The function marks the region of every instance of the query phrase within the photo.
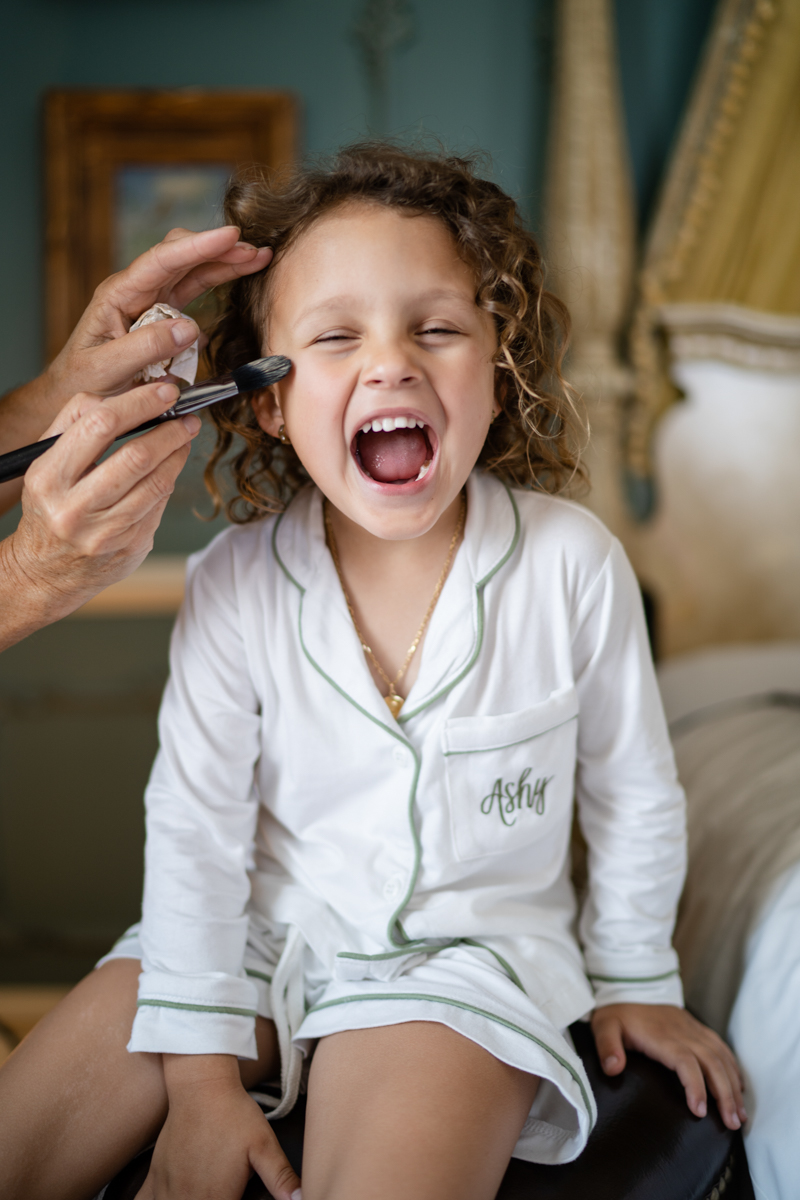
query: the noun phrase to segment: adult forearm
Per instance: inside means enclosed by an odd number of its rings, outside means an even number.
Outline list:
[[[0,397],[0,454],[38,439],[70,397],[61,393],[49,371],[29,382],[17,387]]]
[[[63,394],[56,381],[48,371],[35,379],[8,392],[0,398],[0,455],[38,440],[70,397]],[[23,483],[22,478],[0,484],[0,514],[6,512],[20,499]]]
[[[0,652],[39,629],[66,614],[59,610],[58,598],[44,591],[27,576],[16,555],[13,536],[0,542]]]
[[[144,555],[140,552],[129,566],[127,554],[106,554],[82,553],[78,547],[46,536],[29,521],[24,521],[18,530],[0,543],[0,652],[38,630],[71,614],[106,586],[131,571]]]

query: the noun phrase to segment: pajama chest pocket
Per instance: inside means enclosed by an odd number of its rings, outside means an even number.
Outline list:
[[[445,723],[442,738],[448,799],[452,831],[457,859],[464,861],[547,842],[569,818],[573,796],[577,734],[578,700],[574,686],[551,693],[547,700],[517,713],[480,717],[452,718]]]

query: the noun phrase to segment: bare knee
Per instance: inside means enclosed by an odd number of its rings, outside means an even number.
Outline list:
[[[338,1033],[320,1040],[311,1069],[302,1192],[310,1200],[366,1200],[379,1193],[386,1200],[398,1200],[412,1194],[420,1200],[487,1200],[495,1195],[540,1082],[536,1078],[503,1063],[481,1047],[446,1026],[433,1022],[409,1022],[397,1025]]]
[[[129,1039],[136,1008],[140,961],[132,959],[121,959],[112,961],[93,971],[79,983],[35,1026],[9,1061],[13,1060],[29,1047],[40,1044],[64,1047],[88,1039],[99,1057],[102,1047],[106,1052],[113,1046],[120,1051],[124,1049]]]
[[[130,1054],[126,1049],[136,1008],[139,961],[115,959],[87,976],[35,1027],[0,1069],[0,1191],[4,1197],[37,1197],[93,1195],[135,1152],[156,1136],[166,1114],[166,1095],[160,1054]]]
[[[510,1098],[518,1098],[526,1113],[536,1095],[539,1079],[502,1062],[481,1046],[440,1022],[412,1021],[394,1025],[346,1031],[323,1038],[319,1043],[312,1070],[322,1085],[352,1088],[360,1094],[369,1095],[371,1089],[362,1087],[362,1081],[372,1077],[379,1087],[387,1066],[402,1076],[411,1089],[427,1080],[423,1091],[432,1096],[440,1091],[475,1097],[475,1106],[484,1112],[485,1104],[481,1097],[497,1089]]]

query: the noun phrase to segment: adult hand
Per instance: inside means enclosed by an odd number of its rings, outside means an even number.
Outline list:
[[[153,383],[103,401],[98,395],[80,394],[70,401],[46,434],[62,433],[57,443],[27,469],[22,500],[23,514],[17,530],[0,544],[0,650],[38,628],[70,613],[102,589],[133,571],[149,553],[159,521],[201,422],[195,414],[167,422],[124,445],[101,464],[95,465],[117,436],[166,411],[178,399],[178,389],[172,383]]]
[[[136,374],[145,366],[173,356],[198,336],[197,326],[190,320],[164,320],[129,333],[132,323],[152,304],[164,301],[180,310],[209,288],[265,268],[272,256],[271,248],[257,248],[239,241],[239,229],[230,226],[197,233],[177,228],[126,268],[102,282],[64,349],[40,377],[0,398],[0,453],[37,440],[67,401],[79,391],[107,397],[130,387]],[[21,484],[16,481],[0,486],[0,513],[18,500]]]
[[[637,1050],[675,1071],[684,1087],[688,1106],[695,1116],[704,1117],[707,1111],[706,1082],[715,1098],[725,1125],[730,1129],[739,1129],[747,1117],[742,1095],[743,1085],[740,1071],[733,1052],[718,1035],[684,1010],[675,1006],[620,1003],[597,1008],[592,1015],[591,1024],[602,1067],[607,1076],[615,1076],[622,1072],[626,1063],[625,1048]]]
[[[198,233],[174,228],[165,239],[135,260],[128,268],[111,276],[101,284],[65,347],[45,373],[50,388],[65,400],[80,390],[105,395],[130,387],[137,372],[144,366],[171,357],[199,336],[195,322],[177,319],[154,323],[129,334],[131,324],[151,305],[161,301],[181,310],[208,289],[264,268],[273,256],[271,248],[258,248],[238,240],[239,228],[229,226]]]

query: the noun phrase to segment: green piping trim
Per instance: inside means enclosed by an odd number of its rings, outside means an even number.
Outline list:
[[[137,1007],[149,1006],[180,1010],[241,1016],[251,1018],[255,1018],[257,1014],[255,1010],[223,1006],[210,1006],[151,999],[138,999]]]
[[[492,948],[475,939],[469,938],[454,938],[439,945],[434,945],[424,942],[410,943],[406,946],[394,951],[370,955],[353,952],[338,952],[336,957],[346,959],[366,962],[388,960],[418,953],[425,953],[431,956],[444,950],[460,945],[466,945],[482,949],[492,955],[508,976],[511,982],[521,990],[523,994],[527,994],[523,985],[513,968],[505,958]]]
[[[414,849],[414,861],[410,883],[405,896],[390,917],[387,928],[387,936],[391,945],[399,946],[395,930],[399,915],[407,904],[413,892],[418,877],[421,858],[421,845],[418,831],[414,821],[414,805],[421,764],[417,750],[402,734],[399,729],[393,729],[384,722],[379,720],[365,709],[333,680],[312,657],[304,641],[302,628],[303,603],[306,590],[291,574],[281,558],[277,548],[277,534],[284,514],[280,514],[275,524],[272,536],[272,547],[276,560],[286,576],[300,592],[300,602],[298,614],[298,634],[302,651],[311,665],[337,692],[363,715],[412,752],[415,768],[409,794],[408,815]],[[398,930],[401,937],[406,938],[400,926]]]
[[[405,747],[410,750],[416,755],[414,748],[405,737],[385,723],[379,720],[365,709],[332,679],[311,656],[305,644],[302,633],[302,619],[303,601],[307,590],[292,576],[279,554],[276,539],[279,528],[286,512],[279,514],[274,527],[272,537],[272,547],[276,560],[288,579],[299,590],[301,599],[298,615],[298,631],[301,647],[305,656],[314,668],[338,693],[355,707],[359,712],[399,741]]]
[[[272,983],[272,976],[266,974],[250,968],[245,968],[245,974],[251,977],[258,978],[270,984]]]
[[[537,733],[519,739],[513,742],[505,743],[496,746],[481,748],[472,748],[468,750],[459,750],[443,751],[443,756],[445,757],[469,754],[488,753],[522,744],[526,742],[534,739],[561,727],[565,724],[578,719],[578,712],[571,716]]]
[[[415,768],[408,800],[407,814],[414,850],[414,859],[411,876],[407,890],[397,907],[391,915],[387,927],[387,937],[391,945],[413,944],[409,940],[400,921],[400,916],[410,900],[415,888],[421,865],[421,842],[414,816],[416,793],[421,767],[421,759],[415,748],[410,746],[414,756]]]
[[[617,977],[587,973],[589,979],[601,982],[616,983],[645,983],[661,981],[679,974],[679,970],[676,968],[665,973],[657,975],[645,977]]]
[[[409,943],[400,921],[400,915],[409,902],[415,888],[421,864],[421,842],[414,818],[416,793],[421,767],[421,760],[415,747],[396,729],[377,719],[341,688],[312,657],[304,641],[302,629],[303,603],[306,589],[293,576],[282,559],[277,547],[277,534],[286,511],[276,519],[271,540],[273,553],[280,568],[300,593],[298,616],[298,634],[302,651],[313,668],[345,699],[372,722],[387,732],[414,755],[415,768],[408,799],[408,817],[414,850],[414,860],[409,886],[399,905],[391,915],[387,927],[387,938],[391,945],[399,946],[398,937]],[[465,677],[475,664],[482,646],[484,627],[484,612],[483,591],[486,585],[510,558],[519,541],[521,524],[518,508],[509,487],[503,484],[513,510],[515,523],[514,535],[506,552],[486,575],[475,585],[477,604],[477,620],[478,630],[474,652],[462,671],[427,701],[400,718],[405,721],[417,714],[443,696]]]
[[[453,939],[441,945],[431,945],[425,942],[410,942],[402,948],[394,951],[370,955],[353,952],[338,952],[336,957],[360,961],[373,961],[386,960],[421,953],[434,954],[442,950],[458,945],[463,939]]]
[[[508,975],[511,982],[515,984],[523,993],[527,995],[526,991],[517,974],[507,960],[496,951],[477,940],[470,938],[461,939],[464,944],[483,949],[492,955]]]
[[[394,951],[370,955],[353,952],[338,952],[335,957],[366,962],[387,960],[419,953],[425,953],[431,956],[442,951],[460,945],[466,945],[482,949],[493,956],[507,974],[511,982],[521,990],[523,994],[527,994],[525,988],[511,965],[505,958],[492,948],[473,938],[454,938],[439,945],[434,945],[424,942],[410,943],[406,946]]]
[[[539,1038],[511,1022],[488,1011],[462,1001],[456,1001],[445,997],[413,993],[387,993],[383,994],[357,995],[343,997],[313,1005],[309,1010],[309,1014],[328,1008],[353,1002],[383,1000],[414,1000],[445,1004],[489,1019],[519,1034],[538,1045],[553,1057],[570,1075],[579,1087],[587,1112],[591,1118],[592,1108],[587,1092],[579,1075],[565,1059]]]
[[[401,936],[407,944],[412,944],[423,943],[425,939],[414,939],[409,937],[405,930],[399,917],[397,915],[394,922]]]
[[[304,595],[305,590],[298,580],[295,579],[283,561],[277,549],[277,533],[287,511],[286,509],[279,514],[274,525],[271,538],[272,549],[278,564],[292,584]]]
[[[505,487],[513,509],[515,520],[515,532],[508,550],[482,580],[476,584],[478,630],[474,652],[462,671],[428,700],[409,713],[401,715],[400,720],[404,721],[414,716],[449,692],[473,668],[481,649],[483,638],[483,588],[511,556],[519,540],[521,524],[518,509],[509,488]],[[395,927],[402,938],[407,938],[400,922],[400,915],[409,902],[415,888],[421,864],[421,843],[414,819],[414,808],[417,785],[421,768],[421,762],[416,750],[410,743],[406,743],[415,757],[415,771],[410,794],[408,818],[414,844],[415,858],[408,890],[390,919],[387,931],[390,943],[397,945]]]
[[[470,659],[460,673],[426,701],[409,711],[401,713],[398,719],[400,723],[405,723],[446,694],[464,678],[472,669],[481,650],[484,631],[484,608],[483,591],[486,585],[508,560],[516,548],[520,537],[521,523],[518,509],[510,489],[504,484],[508,497],[513,509],[515,521],[514,535],[507,551],[483,579],[475,584],[477,607],[477,635],[475,649]]]

